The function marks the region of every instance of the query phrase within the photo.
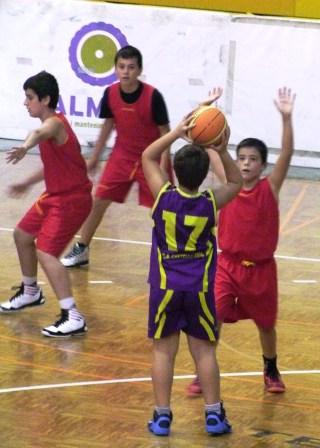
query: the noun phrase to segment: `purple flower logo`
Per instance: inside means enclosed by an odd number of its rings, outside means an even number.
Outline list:
[[[75,34],[71,41],[69,49],[69,58],[72,68],[75,73],[82,81],[91,85],[105,86],[113,83],[116,79],[114,68],[114,58],[118,50],[124,46],[128,45],[126,38],[119,29],[110,24],[102,22],[95,22],[84,26]]]

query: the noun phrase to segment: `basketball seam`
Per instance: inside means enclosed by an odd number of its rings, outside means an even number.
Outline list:
[[[219,110],[219,113],[207,123],[207,124],[199,133],[195,138],[199,138],[207,129],[221,114],[222,116],[222,114]]]

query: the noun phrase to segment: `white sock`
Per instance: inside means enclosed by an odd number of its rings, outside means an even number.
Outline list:
[[[71,308],[75,308],[75,301],[73,297],[66,297],[66,298],[59,300],[60,308],[66,310],[70,310]]]
[[[40,288],[39,287],[37,284],[37,277],[31,277],[23,276],[22,281],[23,281],[24,289],[24,295],[29,296],[30,299],[34,297],[39,291]]]
[[[206,404],[205,406],[205,410],[208,412],[212,411],[218,414],[221,414],[221,402],[217,402],[219,403],[210,404]]]
[[[37,277],[35,276],[36,277],[31,277],[23,276],[22,279],[23,284],[26,286],[30,286],[34,284],[35,283],[37,283]]]
[[[163,407],[155,406],[155,409],[158,414],[161,415],[165,414],[166,415],[170,415],[170,407]]]

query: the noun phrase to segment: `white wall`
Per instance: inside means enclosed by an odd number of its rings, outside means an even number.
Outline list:
[[[313,152],[315,156],[320,152],[320,147],[317,141],[320,115],[319,107],[320,93],[318,78],[320,71],[320,55],[318,45],[320,41],[320,26],[318,22],[307,22],[279,19],[266,19],[249,16],[180,9],[99,3],[70,0],[14,0],[0,0],[0,48],[1,60],[0,81],[1,96],[0,119],[0,138],[22,139],[28,130],[35,126],[34,120],[29,117],[23,105],[24,97],[22,85],[26,78],[44,69],[54,74],[59,81],[62,100],[67,114],[82,143],[94,140],[97,136],[100,120],[87,113],[88,104],[97,106],[104,89],[111,79],[113,68],[99,76],[92,71],[80,69],[82,73],[99,78],[98,85],[93,85],[77,76],[71,66],[69,55],[70,44],[78,40],[78,49],[86,41],[91,23],[106,23],[109,28],[103,32],[102,39],[110,39],[109,29],[117,36],[112,40],[117,48],[127,42],[141,49],[144,57],[143,79],[157,87],[163,94],[167,103],[172,126],[204,97],[212,86],[224,86],[224,96],[219,104],[226,113],[232,130],[231,143],[235,144],[242,138],[254,136],[265,140],[269,147],[278,148],[280,144],[280,117],[273,104],[279,86],[287,85],[297,92],[297,97],[294,118],[297,149]],[[297,157],[293,161],[294,165],[320,166],[320,159],[316,157]],[[81,66],[81,52],[76,56]],[[90,36],[94,37],[97,32],[92,30]],[[82,41],[79,36],[81,28],[83,33]]]

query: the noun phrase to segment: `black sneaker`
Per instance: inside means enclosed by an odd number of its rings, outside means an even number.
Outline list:
[[[0,312],[5,313],[10,313],[18,311],[24,308],[37,306],[41,305],[45,303],[45,298],[42,293],[42,289],[41,291],[40,287],[35,295],[29,295],[24,292],[24,285],[25,284],[21,283],[20,287],[14,296],[13,296],[7,301],[0,304]]]
[[[76,308],[73,308],[69,310],[61,310],[61,315],[60,319],[53,324],[49,326],[42,329],[42,334],[49,337],[55,337],[60,338],[73,336],[82,335],[87,331],[87,326],[84,318]]]
[[[72,248],[70,252],[63,257],[60,260],[62,264],[66,267],[74,267],[86,265],[89,263],[89,247],[76,243]]]

